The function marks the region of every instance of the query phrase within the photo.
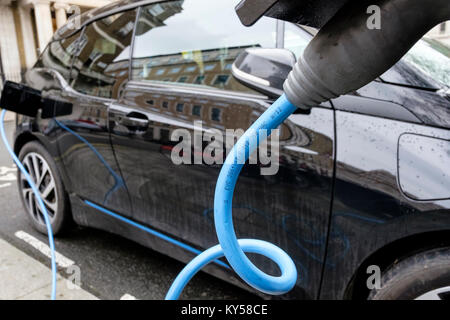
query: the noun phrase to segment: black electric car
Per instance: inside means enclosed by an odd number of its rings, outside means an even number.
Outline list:
[[[282,92],[282,81],[315,33],[313,29],[264,17],[250,28],[242,26],[234,11],[237,0],[210,0],[138,1],[124,0],[83,14],[58,30],[34,67],[26,73],[24,84],[42,91],[43,97],[71,104],[71,114],[60,114],[57,108],[51,118],[18,116],[14,149],[34,178],[49,209],[54,232],[58,235],[74,223],[115,233],[185,262],[190,261],[198,252],[217,244],[213,218],[214,189],[221,165],[207,160],[203,152],[207,147],[201,136],[212,130],[247,129]],[[258,162],[245,165],[237,185],[233,205],[233,215],[238,238],[264,239],[283,248],[295,261],[299,274],[296,287],[282,298],[319,299],[450,299],[450,68],[449,49],[431,40],[423,39],[395,66],[375,81],[355,92],[315,107],[308,112],[297,111],[280,126],[278,167],[275,175],[260,175],[260,169],[268,165]],[[188,130],[195,140],[195,124],[200,124],[200,162],[175,164],[172,156],[179,139],[173,139],[177,129]],[[19,175],[19,190],[32,223],[40,232],[45,232],[43,217],[27,182]],[[212,263],[204,271],[248,289],[226,265]],[[251,259],[266,272],[278,274],[278,268],[264,258],[252,255]]]

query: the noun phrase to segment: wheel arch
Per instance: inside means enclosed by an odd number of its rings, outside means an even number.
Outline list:
[[[15,140],[14,143],[13,149],[15,154],[18,155],[25,144],[32,141],[36,141],[40,142],[40,140],[34,135],[30,132],[29,131],[25,131],[18,135]]]
[[[363,261],[357,269],[351,280],[347,286],[344,296],[345,299],[356,299],[358,300],[367,299],[370,292],[366,285],[367,275],[366,271],[368,266],[375,264],[379,266],[382,272],[386,270],[397,261],[404,259],[413,255],[430,249],[450,246],[450,230],[441,230],[439,231],[434,231],[421,233],[408,236],[397,240],[388,244],[374,252]]]
[[[35,141],[43,145],[46,150],[53,156],[55,160],[60,156],[51,154],[57,150],[49,150],[49,144],[45,143],[39,135],[36,135],[29,131],[23,131],[15,137],[13,148],[15,154],[18,156],[20,152],[25,145],[30,142]],[[70,180],[61,162],[62,161],[55,161],[58,171],[62,179],[65,190],[70,194],[71,187]]]

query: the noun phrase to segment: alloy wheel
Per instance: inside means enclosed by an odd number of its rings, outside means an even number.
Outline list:
[[[414,300],[450,300],[450,285],[446,287],[440,288],[432,290],[421,295]]]
[[[39,191],[41,197],[48,211],[50,222],[53,222],[58,208],[57,197],[57,191],[55,181],[49,166],[45,159],[36,152],[27,153],[22,162],[25,168],[32,178]],[[26,207],[32,219],[41,224],[45,225],[44,215],[34,194],[28,182],[23,174],[21,174],[20,179],[22,194]]]

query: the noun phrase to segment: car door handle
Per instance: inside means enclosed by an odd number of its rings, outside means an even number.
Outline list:
[[[138,112],[131,112],[126,115],[119,118],[118,122],[122,125],[128,127],[135,127],[140,129],[145,128],[147,128],[149,124],[149,121],[146,115],[143,114]]]

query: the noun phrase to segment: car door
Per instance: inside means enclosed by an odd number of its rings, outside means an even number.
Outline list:
[[[237,55],[247,47],[276,47],[276,20],[264,18],[251,28],[242,27],[233,10],[236,1],[185,0],[159,3],[142,7],[135,33],[132,68],[132,81],[126,86],[122,99],[110,107],[110,123],[112,143],[123,177],[131,196],[134,220],[154,228],[201,249],[217,244],[213,221],[213,203],[215,186],[221,164],[211,164],[209,157],[224,156],[205,152],[207,143],[200,141],[211,131],[224,133],[226,129],[247,129],[271,104],[271,100],[239,83],[231,74],[232,65]],[[265,239],[282,247],[293,257],[299,270],[298,287],[291,293],[298,297],[313,298],[317,296],[325,251],[328,220],[330,211],[334,150],[334,126],[333,111],[328,103],[313,109],[310,114],[295,113],[280,127],[279,167],[275,175],[261,175],[261,163],[245,165],[235,191],[233,216],[238,237]],[[178,132],[187,132],[194,142],[200,144],[200,151],[194,148],[190,158],[195,164],[177,164],[173,162],[172,149],[179,143]],[[276,266],[264,259],[252,257],[265,271],[277,273]],[[310,37],[299,37],[308,42]]]
[[[85,26],[79,39],[72,65],[69,87],[63,93],[64,97],[72,102],[73,106],[72,114],[62,117],[55,118],[55,128],[59,133],[58,146],[60,150],[61,159],[71,182],[71,191],[82,200],[88,200],[127,216],[131,215],[131,206],[127,190],[123,181],[111,146],[108,125],[108,106],[119,97],[128,78],[130,48],[134,23],[137,9],[115,14],[95,21]],[[77,216],[83,224],[84,219]],[[84,211],[76,210],[79,215]]]

